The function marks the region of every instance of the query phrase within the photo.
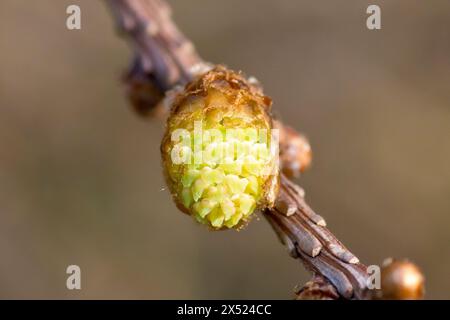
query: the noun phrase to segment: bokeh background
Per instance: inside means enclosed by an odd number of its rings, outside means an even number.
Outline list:
[[[101,1],[0,0],[0,298],[150,298],[210,299],[231,298],[292,298],[294,286],[308,280],[309,276],[297,260],[290,259],[265,220],[254,221],[242,232],[210,232],[176,210],[165,187],[160,167],[159,146],[163,125],[155,120],[145,121],[137,117],[127,105],[119,79],[130,58],[130,50],[122,39],[118,38],[105,3]],[[255,76],[262,82],[280,118],[309,136],[314,152],[313,167],[298,180],[307,192],[307,199],[314,209],[326,218],[329,226],[344,243],[367,264],[380,264],[385,257],[408,257],[420,265],[427,276],[427,298],[450,298],[450,4],[448,0],[348,1],[245,1],[171,0],[175,19],[185,34],[192,39],[203,57]],[[66,6],[77,3],[82,9],[82,30],[69,32],[65,26]],[[382,31],[368,31],[365,25],[368,4],[379,4],[382,10]],[[82,271],[82,291],[66,290],[66,266],[78,264]]]

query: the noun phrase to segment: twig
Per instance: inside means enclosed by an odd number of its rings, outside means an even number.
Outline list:
[[[106,0],[115,16],[119,29],[126,34],[134,49],[135,56],[125,80],[131,102],[141,114],[148,114],[154,111],[166,91],[178,84],[185,84],[191,77],[194,67],[204,63],[199,57],[190,41],[184,37],[171,20],[169,7],[163,0]],[[282,174],[279,198],[274,208],[265,210],[264,215],[275,231],[281,241],[288,249],[290,255],[301,260],[307,269],[314,273],[313,280],[309,282],[298,293],[298,298],[334,299],[338,298],[353,299],[363,299],[368,298],[366,267],[325,227],[325,220],[311,209],[305,201],[303,190]],[[310,150],[306,148],[307,154],[299,159],[295,157],[285,158],[282,163],[287,173],[296,168],[301,170],[305,167],[295,161],[309,161]],[[281,140],[280,150],[292,150],[288,144],[290,139]],[[292,129],[288,129],[290,134],[297,134]],[[277,124],[283,128],[282,123]]]
[[[282,174],[280,196],[296,206],[295,214],[288,216],[276,208],[265,211],[265,216],[272,226],[282,243],[286,245],[291,256],[300,258],[307,269],[325,278],[333,284],[341,297],[348,299],[363,299],[368,298],[367,287],[368,278],[366,268],[325,226],[325,222],[323,218],[315,213],[307,204],[297,186]]]

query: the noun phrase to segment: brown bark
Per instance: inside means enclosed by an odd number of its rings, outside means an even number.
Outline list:
[[[180,32],[172,21],[169,6],[162,0],[106,0],[113,12],[119,28],[132,44],[135,56],[125,80],[130,100],[138,112],[145,115],[167,111],[159,103],[167,90],[189,81],[195,68],[200,67],[206,63],[200,58],[191,42]],[[302,261],[305,267],[314,273],[313,279],[297,292],[297,299],[365,299],[370,297],[366,286],[368,278],[365,266],[326,228],[325,220],[313,211],[305,201],[303,189],[282,175],[279,197],[274,208],[265,210],[263,213],[281,241],[287,248],[291,256]],[[293,139],[280,139],[281,160],[283,172],[290,176],[296,176],[296,170],[301,171],[308,166],[310,159],[310,150],[301,145],[308,142],[299,136],[295,145],[288,145]],[[289,128],[284,130],[292,137],[298,135],[293,129]],[[278,123],[279,128],[284,129],[282,124]],[[289,155],[283,157],[283,151]]]

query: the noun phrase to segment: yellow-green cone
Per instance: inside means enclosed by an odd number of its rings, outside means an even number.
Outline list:
[[[174,100],[161,147],[164,170],[168,185],[177,205],[182,211],[191,215],[199,222],[208,225],[213,229],[238,228],[248,221],[255,210],[272,206],[278,190],[278,165],[276,156],[270,151],[272,122],[269,112],[271,100],[263,95],[259,88],[252,85],[240,75],[222,67],[217,67],[188,84],[183,91]]]

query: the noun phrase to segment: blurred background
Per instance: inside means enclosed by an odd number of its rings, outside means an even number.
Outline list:
[[[159,149],[163,125],[156,120],[145,121],[137,117],[128,106],[119,78],[128,64],[131,53],[125,41],[117,36],[109,11],[103,1],[1,0],[0,5],[0,268],[0,298],[122,298],[151,299],[292,298],[294,285],[306,282],[310,276],[297,261],[289,257],[266,222],[261,218],[240,232],[210,232],[177,210],[166,190],[161,171]],[[274,101],[274,108],[282,119],[308,136],[314,152],[313,167],[299,179],[311,206],[326,219],[332,231],[366,264],[379,264],[387,257],[408,257],[419,265],[426,275],[427,298],[450,299],[450,2],[445,0],[351,1],[245,1],[171,0],[175,20],[205,58],[258,77]],[[366,27],[366,9],[369,4],[379,4],[382,11],[382,30],[370,32]],[[81,6],[82,30],[66,30],[66,8],[70,3]],[[66,290],[66,267],[71,264],[81,266],[82,290]]]

